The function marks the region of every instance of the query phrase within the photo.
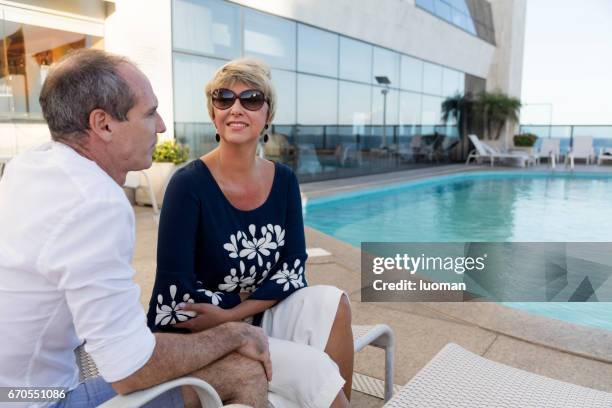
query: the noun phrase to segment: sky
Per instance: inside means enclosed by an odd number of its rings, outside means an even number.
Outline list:
[[[527,10],[521,99],[523,103],[521,124],[549,124],[552,109],[552,124],[599,124],[612,125],[612,0],[527,0]]]

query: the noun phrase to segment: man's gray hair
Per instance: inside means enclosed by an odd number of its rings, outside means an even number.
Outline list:
[[[86,130],[90,128],[89,123],[89,117],[91,112],[96,109],[102,109],[116,120],[123,121],[127,120],[127,112],[136,104],[136,97],[126,80],[118,73],[118,67],[122,64],[134,65],[126,58],[114,55],[101,50],[89,49],[81,49],[70,53],[51,69],[43,85],[39,99],[44,117],[49,127],[52,139],[57,141],[74,142],[86,135]]]

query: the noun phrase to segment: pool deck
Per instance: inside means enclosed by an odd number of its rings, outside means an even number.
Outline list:
[[[494,303],[361,303],[360,298],[360,250],[312,228],[306,227],[307,247],[322,248],[330,252],[330,256],[310,257],[307,263],[307,277],[310,284],[332,284],[346,291],[351,298],[354,324],[368,324],[385,323],[392,327],[396,335],[395,383],[401,385],[407,382],[447,343],[454,342],[469,350],[492,360],[549,377],[605,391],[612,392],[612,332],[589,328],[543,317],[535,316]],[[302,192],[306,197],[311,198],[442,175],[466,171],[550,171],[546,165],[528,169],[480,166],[449,165],[407,171],[302,184]],[[150,208],[135,207],[137,228],[135,253],[133,265],[136,270],[135,280],[142,288],[141,297],[142,305],[146,308],[154,282],[157,228]],[[356,355],[354,371],[380,379],[384,378],[384,359],[382,350],[369,347]],[[351,407],[379,407],[383,405],[382,400],[355,391]],[[612,166],[577,166],[574,172],[609,172],[612,176]],[[556,167],[556,172],[564,172],[563,165]]]

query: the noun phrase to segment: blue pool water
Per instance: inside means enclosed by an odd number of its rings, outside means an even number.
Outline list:
[[[435,178],[411,183],[344,194],[309,201],[305,211],[305,224],[358,247],[364,241],[395,242],[462,242],[466,241],[499,242],[612,242],[612,219],[609,215],[612,204],[612,177],[604,174],[565,174],[500,172],[496,173],[470,173]],[[612,303],[505,303],[510,306],[554,318],[612,330]]]

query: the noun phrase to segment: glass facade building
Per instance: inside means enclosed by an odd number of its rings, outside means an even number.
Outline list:
[[[458,94],[484,90],[485,80],[462,72],[367,42],[221,0],[172,0],[172,39],[175,137],[188,144],[195,158],[215,147],[214,128],[208,115],[204,93],[205,84],[219,67],[231,59],[242,57],[255,57],[269,64],[278,98],[277,113],[272,125],[269,142],[264,146],[265,156],[291,165],[303,181],[339,177],[411,167],[415,164],[445,161],[451,158],[458,146],[457,131],[454,122],[443,123],[441,105],[445,98]],[[390,81],[385,98],[375,76],[386,76]]]

